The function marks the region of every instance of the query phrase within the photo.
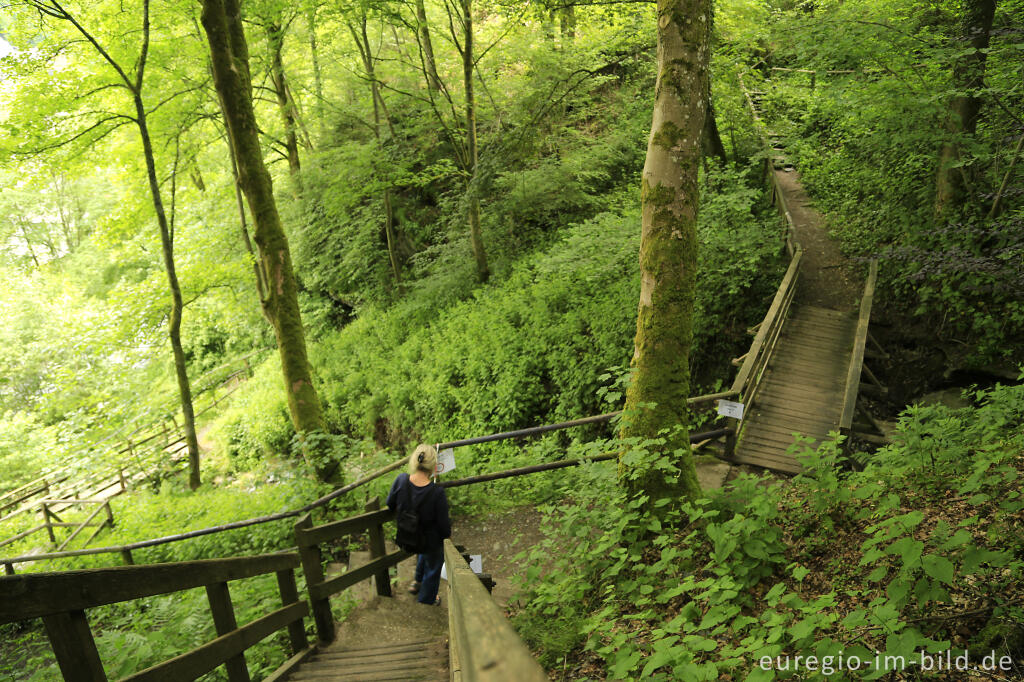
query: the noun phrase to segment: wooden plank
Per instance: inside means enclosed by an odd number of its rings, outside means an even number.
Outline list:
[[[444,640],[433,639],[427,639],[403,642],[399,644],[385,644],[377,646],[368,647],[348,648],[344,646],[342,642],[320,650],[318,657],[343,656],[351,654],[358,655],[375,655],[385,651],[416,650],[421,651],[429,645],[437,643]]]
[[[736,461],[744,462],[757,457],[760,466],[769,466],[784,470],[788,470],[799,467],[799,462],[793,457],[782,452],[761,446],[746,446],[739,449],[735,458]]]
[[[291,675],[304,663],[319,650],[314,645],[294,655],[290,658],[276,670],[263,680],[263,682],[285,682],[291,679]]]
[[[766,455],[757,449],[748,449],[738,452],[735,461],[739,463],[750,464],[788,473],[798,473],[802,471],[802,467],[798,461],[792,457],[779,457],[772,455]]]
[[[65,682],[105,682],[107,678],[92,636],[85,613],[81,610],[73,610],[69,612],[49,614],[43,618],[46,631]]]
[[[794,431],[798,431],[805,434],[826,433],[829,429],[838,430],[836,422],[820,418],[812,418],[796,419],[778,415],[774,418],[759,417],[750,419],[746,429],[757,428],[770,431],[779,431],[787,433]]]
[[[122,682],[179,682],[183,680],[193,680],[213,670],[230,658],[243,652],[266,637],[283,628],[289,623],[301,618],[308,613],[308,604],[298,603],[275,611],[195,649],[165,662],[156,665],[123,679]]]
[[[444,551],[448,574],[450,593],[449,613],[455,628],[449,634],[450,638],[459,640],[461,674],[464,678],[481,682],[506,682],[513,679],[519,682],[546,682],[548,677],[505,617],[503,612],[466,563],[450,540],[444,540]]]
[[[764,440],[775,439],[785,442],[792,442],[795,433],[804,438],[810,438],[816,441],[822,440],[828,436],[828,428],[812,429],[779,425],[760,424],[755,427],[750,427],[745,436],[748,440],[755,439],[760,439]],[[834,425],[831,430],[839,430]]]
[[[205,586],[217,634],[221,636],[227,635],[237,630],[237,624],[231,600],[228,586],[226,582],[220,582]],[[236,653],[220,663],[224,663],[228,676],[229,682],[250,682],[250,679],[243,650]]]
[[[0,624],[74,610],[83,610],[97,606],[204,586],[212,583],[246,578],[299,566],[299,557],[295,552],[254,556],[80,570],[19,575],[0,579],[6,598],[0,601]]]
[[[779,420],[793,421],[797,422],[819,420],[838,425],[840,412],[838,408],[830,410],[817,410],[787,403],[776,405],[761,402],[751,413],[749,418],[760,422]]]
[[[371,561],[360,567],[342,574],[334,578],[309,586],[309,594],[316,599],[325,599],[369,577],[398,563],[412,555],[401,550],[392,553]]]
[[[860,382],[860,377],[872,306],[873,298],[878,272],[878,262],[875,258],[871,263],[865,288],[861,303],[856,336],[847,376],[847,383],[843,403],[843,410],[840,422],[842,428],[849,429],[852,424]]]
[[[279,590],[282,601],[282,606],[287,606],[294,603],[300,603],[295,578],[294,569],[287,569],[276,573]],[[288,625],[289,637],[292,653],[296,655],[307,649],[309,645],[304,626],[301,620]]]
[[[371,559],[376,559],[386,555],[386,550],[383,526],[377,523],[368,529],[370,552]],[[389,569],[385,568],[373,575],[377,596],[392,597]],[[380,509],[380,497],[375,497],[366,504],[366,511],[375,511]]]
[[[310,513],[306,513],[295,525],[295,534],[307,587],[309,593],[314,621],[319,640],[325,643],[333,641],[336,634],[335,626],[329,600],[325,597],[316,598],[312,593],[312,586],[323,582],[324,578],[322,554],[318,544],[310,545],[303,545],[298,542],[298,534],[311,528],[312,524]]]
[[[386,522],[394,518],[394,512],[388,509],[378,510],[318,526],[306,528],[295,528],[296,541],[299,547],[315,545],[369,529],[373,526]]]

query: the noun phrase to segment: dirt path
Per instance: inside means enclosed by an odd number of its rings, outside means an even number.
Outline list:
[[[774,170],[779,186],[782,190],[794,222],[797,239],[803,250],[797,299],[800,303],[847,312],[856,309],[863,289],[863,278],[841,252],[837,243],[826,233],[824,216],[814,208],[809,197],[801,185],[797,170]]]

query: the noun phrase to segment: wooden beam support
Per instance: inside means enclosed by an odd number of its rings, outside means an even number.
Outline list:
[[[42,618],[53,650],[65,682],[103,682],[107,680],[85,613],[81,610],[73,610],[69,612],[53,613]]]
[[[231,634],[238,629],[227,583],[223,581],[206,586],[206,590],[216,631],[221,637]],[[248,672],[243,649],[229,656],[224,663],[228,676],[229,682],[250,682],[250,677]]]
[[[283,607],[288,607],[294,604],[304,603],[299,601],[295,578],[294,569],[287,569],[276,573],[278,585]],[[292,654],[298,654],[307,649],[309,645],[302,619],[289,623],[288,630]]]
[[[321,550],[318,544],[312,543],[307,544],[304,538],[312,527],[311,515],[307,512],[295,525],[295,537],[311,603],[313,615],[319,641],[325,643],[330,643],[335,639],[336,633],[333,617],[328,597],[314,595],[314,587],[324,582],[324,575]]]
[[[369,546],[371,559],[378,559],[386,555],[384,531],[382,523],[369,527]],[[389,568],[385,567],[373,575],[377,594],[381,596],[392,597]],[[366,511],[378,511],[381,505],[379,496],[366,503]]]

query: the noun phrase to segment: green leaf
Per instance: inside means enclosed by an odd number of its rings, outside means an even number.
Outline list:
[[[953,580],[954,570],[953,564],[946,558],[942,556],[934,554],[927,554],[922,559],[922,564],[926,574],[935,579],[947,584],[951,584]]]

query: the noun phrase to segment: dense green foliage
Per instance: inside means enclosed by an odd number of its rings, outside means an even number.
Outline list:
[[[819,70],[813,90],[807,73],[772,72],[766,106],[771,124],[786,136],[789,153],[800,169],[803,182],[828,215],[835,235],[852,255],[881,255],[884,292],[879,299],[894,315],[907,315],[944,341],[966,344],[967,362],[978,364],[1001,358],[1023,359],[1017,340],[1024,331],[1021,272],[1024,255],[1020,195],[1024,182],[1019,163],[1014,170],[1022,124],[1020,65],[1024,50],[1020,31],[1022,7],[1016,2],[998,2],[984,69],[984,90],[964,92],[951,76],[959,61],[974,51],[957,38],[967,2],[934,4],[857,2],[836,4],[813,13],[786,13],[772,26],[773,50],[767,65]],[[954,171],[967,179],[968,198],[952,216],[935,216],[937,160],[940,144],[950,138],[950,99],[970,93],[980,98],[981,111],[976,133],[955,137],[962,150]],[[997,194],[1001,198],[1000,217],[990,215]]]
[[[300,302],[327,430],[299,448],[289,416],[271,329],[261,315],[251,252],[241,234],[232,173],[194,6],[154,0],[150,66],[145,75],[161,185],[174,223],[175,260],[186,304],[182,338],[202,426],[204,486],[189,493],[167,464],[112,505],[116,524],[94,542],[112,546],[296,508],[323,494],[302,456],[311,449],[339,462],[348,481],[391,463],[410,447],[617,410],[629,377],[638,299],[639,185],[655,78],[653,3],[606,3],[568,8],[477,1],[476,112],[481,157],[471,177],[460,154],[466,106],[454,3],[426,3],[442,90],[428,89],[410,6],[381,2],[346,5],[246,3],[257,115],[300,283]],[[900,654],[951,647],[1022,657],[1024,391],[1002,387],[970,393],[972,408],[913,407],[902,414],[894,445],[859,455],[865,469],[852,473],[835,445],[806,453],[807,473],[790,481],[743,475],[723,491],[682,509],[661,499],[658,519],[642,514],[643,500],[626,500],[608,463],[457,489],[451,503],[458,516],[515,505],[540,505],[548,517],[549,540],[521,559],[527,570],[515,623],[549,669],[569,678],[673,679],[772,678],[756,666],[761,656]],[[966,0],[722,0],[715,4],[711,97],[728,161],[709,157],[702,168],[692,393],[725,388],[782,271],[780,223],[763,192],[759,143],[738,80],[766,91],[763,109],[847,255],[883,259],[875,311],[908,346],[938,346],[954,366],[1024,360],[1024,158],[1014,165],[1021,126],[1022,2],[999,0],[982,87],[968,92],[955,83],[955,68],[970,52],[959,38]],[[106,65],[75,31],[19,4],[0,14],[0,29],[14,47],[0,66],[0,494],[61,464],[76,475],[128,460],[125,440],[164,426],[180,410],[165,331],[170,300],[129,101],[109,80]],[[202,590],[98,609],[88,614],[109,676],[120,677],[191,648],[213,636]],[[620,450],[636,470],[675,470],[656,442],[607,440],[615,424],[458,450],[458,476]],[[291,519],[139,550],[135,561],[156,562],[276,551],[292,545]],[[121,64],[139,58],[137,5],[66,0]],[[53,680],[58,672],[38,626],[4,625],[0,677]],[[970,190],[952,214],[936,215],[936,177],[941,146],[952,143]],[[273,53],[264,29],[277,20],[284,27],[282,61],[299,126],[289,132],[270,88]],[[276,605],[274,580],[237,584],[240,623]],[[491,281],[478,284],[465,215],[473,199],[479,199]],[[355,513],[390,484],[386,476],[318,513],[317,521]],[[950,101],[968,94],[982,101],[977,131],[950,133]],[[284,647],[272,638],[246,655],[257,679],[282,662]],[[19,565],[18,572],[110,566],[116,554]],[[38,511],[0,522],[0,541],[38,523]],[[37,551],[45,542],[41,532],[0,548],[5,557]],[[370,79],[355,43],[365,26],[376,72]],[[297,134],[301,171],[291,172],[283,149],[289,134]],[[222,384],[245,356],[252,370]],[[807,74],[770,68],[818,69],[813,88]]]
[[[801,666],[802,676],[818,673],[840,670],[839,655],[873,662],[876,654],[905,657],[908,670],[919,665],[918,653],[970,649],[974,663],[991,651],[1018,661],[1024,652],[1021,597],[1024,592],[1024,501],[1019,484],[1024,473],[1024,388],[1000,387],[970,394],[978,406],[956,410],[940,406],[910,408],[901,418],[895,443],[870,456],[862,472],[841,473],[839,449],[830,442],[815,452],[802,449],[808,471],[787,485],[766,477],[742,476],[717,493],[678,512],[672,508],[661,518],[640,514],[641,502],[626,502],[608,465],[593,464],[587,485],[566,489],[573,503],[548,507],[550,539],[522,559],[529,563],[517,625],[551,668],[573,671],[569,678],[606,673],[616,679],[716,680],[727,674],[753,680],[792,677],[794,656],[818,656],[817,672]],[[877,680],[902,667],[861,669],[857,676]],[[790,664],[777,665],[777,656],[789,657]]]

